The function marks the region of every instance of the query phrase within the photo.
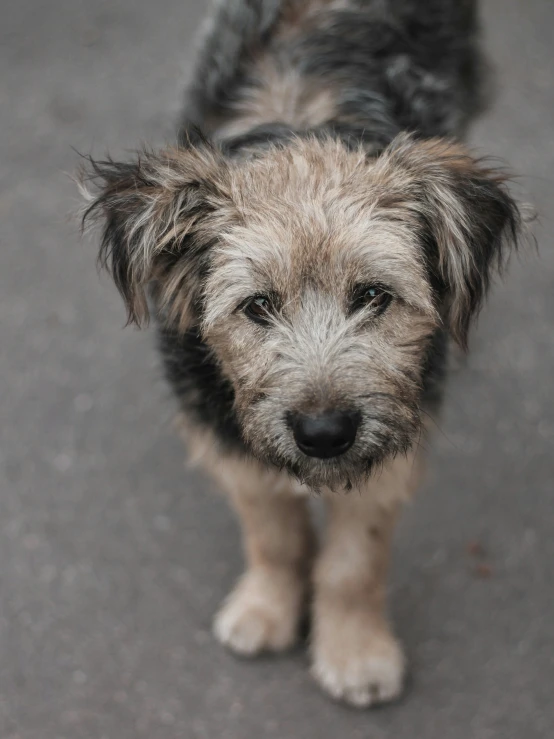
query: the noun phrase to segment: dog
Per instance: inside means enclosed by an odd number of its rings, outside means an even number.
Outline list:
[[[295,644],[306,609],[311,609],[311,669],[317,682],[333,697],[362,708],[398,698],[405,682],[406,660],[386,616],[386,576],[394,525],[401,507],[418,485],[423,469],[422,435],[439,409],[451,342],[464,348],[492,278],[521,236],[521,210],[508,191],[506,174],[473,157],[459,140],[482,105],[483,70],[475,0],[222,0],[214,10],[188,91],[176,145],[158,152],[144,150],[130,162],[88,160],[83,178],[88,201],[85,219],[102,222],[101,263],[108,268],[126,304],[129,322],[143,325],[154,315],[164,366],[179,405],[189,448],[227,493],[241,521],[247,565],[245,573],[214,620],[217,639],[241,656],[288,649]],[[318,549],[309,516],[307,495],[316,491],[328,507],[326,536]]]

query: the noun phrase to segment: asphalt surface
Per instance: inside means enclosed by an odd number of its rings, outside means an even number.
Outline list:
[[[81,240],[69,217],[78,200],[67,174],[78,164],[75,149],[119,156],[142,141],[156,144],[172,138],[187,57],[203,10],[203,2],[127,0],[3,0],[0,35],[0,739],[336,739],[541,739],[554,736],[554,450],[554,253],[552,249],[554,188],[554,4],[549,0],[486,0],[483,7],[488,48],[496,67],[498,91],[488,114],[474,128],[471,141],[482,151],[504,158],[521,177],[516,190],[542,214],[535,231],[542,249],[513,261],[505,282],[497,287],[472,339],[471,353],[452,376],[444,416],[432,445],[432,473],[418,499],[407,511],[397,537],[390,609],[413,666],[409,690],[401,704],[362,714],[331,703],[311,682],[303,649],[283,658],[241,662],[224,652],[210,636],[211,617],[241,569],[240,543],[233,518],[209,481],[185,467],[182,447],[169,426],[174,406],[161,377],[150,334],[123,328],[124,311],[112,285],[95,271],[95,247]]]

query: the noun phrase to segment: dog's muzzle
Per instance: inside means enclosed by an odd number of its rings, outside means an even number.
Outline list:
[[[360,421],[359,413],[332,410],[316,415],[309,415],[297,413],[291,414],[288,419],[297,446],[306,456],[327,459],[339,456],[348,451],[354,443]]]

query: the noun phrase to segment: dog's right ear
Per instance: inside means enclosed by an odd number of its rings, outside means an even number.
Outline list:
[[[100,264],[110,272],[126,304],[129,323],[144,324],[149,319],[146,295],[147,284],[153,279],[159,284],[162,307],[182,326],[187,324],[193,306],[198,297],[210,247],[217,235],[217,228],[229,213],[231,205],[227,164],[222,154],[205,143],[198,147],[168,149],[158,153],[144,152],[128,163],[119,163],[109,159],[100,161],[89,158],[80,173],[79,183],[88,203],[83,219],[83,227],[93,220],[102,222],[102,237],[99,255]]]
[[[510,251],[516,247],[521,239],[523,218],[518,205],[511,196],[507,187],[508,178],[505,173],[475,158],[459,143],[442,139],[419,140],[410,135],[402,134],[393,141],[379,161],[382,173],[395,174],[388,181],[388,193],[395,187],[399,198],[419,221],[419,229],[424,241],[429,273],[435,281],[445,319],[453,337],[462,348],[466,349],[469,328],[479,311],[495,271],[500,271]]]

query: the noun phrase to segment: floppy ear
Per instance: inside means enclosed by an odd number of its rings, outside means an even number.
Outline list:
[[[221,154],[207,145],[196,148],[171,148],[158,153],[144,152],[128,163],[88,160],[88,165],[80,173],[81,188],[89,202],[83,218],[83,226],[91,219],[102,222],[102,237],[99,255],[100,264],[110,272],[126,304],[129,321],[140,325],[148,321],[149,316],[145,289],[151,280],[155,281],[161,307],[184,326],[198,297],[207,262],[207,253],[216,236],[218,223],[229,208],[227,165]]]
[[[506,188],[508,177],[499,170],[489,168],[481,161],[472,158],[462,145],[447,140],[435,139],[418,141],[409,135],[399,136],[384,154],[384,165],[401,169],[405,190],[410,196],[410,207],[419,221],[427,263],[433,280],[441,296],[442,310],[453,337],[464,349],[467,345],[468,331],[471,323],[478,313],[495,269],[500,270],[510,247],[517,247],[521,224],[520,211]]]

